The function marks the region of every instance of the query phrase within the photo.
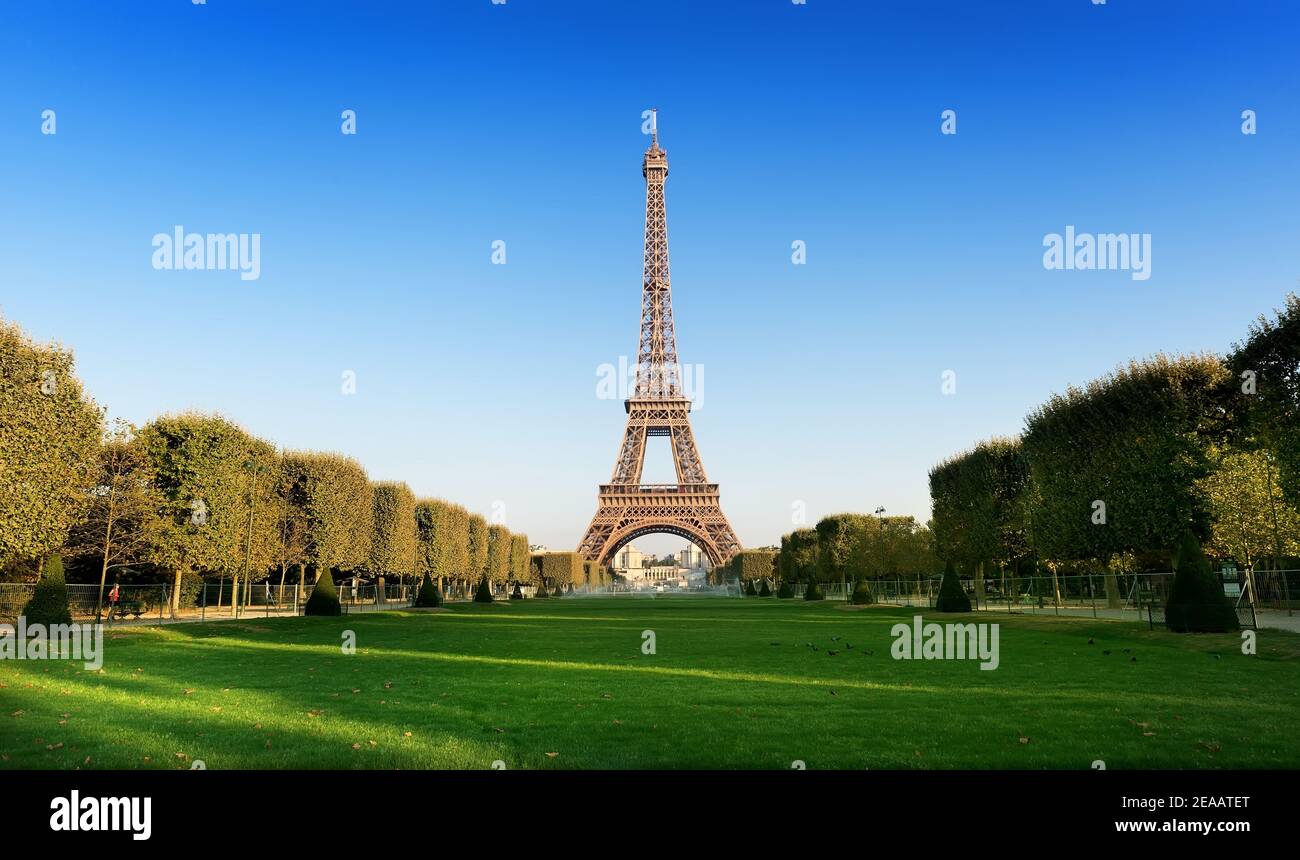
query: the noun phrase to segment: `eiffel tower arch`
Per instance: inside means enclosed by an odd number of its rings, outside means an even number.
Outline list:
[[[701,548],[716,566],[727,561],[742,548],[721,508],[719,486],[709,483],[692,432],[689,417],[691,402],[682,389],[672,312],[664,186],[668,170],[667,154],[658,144],[656,116],[652,115],[652,141],[642,160],[646,186],[646,206],[641,321],[634,390],[625,402],[627,423],[610,483],[598,487],[598,508],[577,550],[583,558],[608,565],[622,546],[648,533],[670,533],[686,538]],[[648,438],[668,436],[677,479],[676,484],[642,484],[641,479]]]

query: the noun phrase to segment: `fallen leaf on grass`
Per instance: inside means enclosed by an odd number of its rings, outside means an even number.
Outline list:
[[[1029,743],[1030,739],[1022,735],[1019,739],[1019,744],[1025,745]]]
[[[557,752],[549,752],[545,753],[545,755],[550,758],[554,758],[558,756],[560,754]]]

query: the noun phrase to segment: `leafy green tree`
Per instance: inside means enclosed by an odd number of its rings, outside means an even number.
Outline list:
[[[429,574],[425,573],[422,578],[414,606],[422,608],[431,608],[441,606],[443,601],[440,592]]]
[[[68,595],[61,556],[56,553],[48,556],[43,567],[43,571],[32,596],[22,610],[21,615],[25,616],[27,625],[36,624],[50,625],[71,623]]]
[[[777,554],[769,550],[742,550],[734,555],[730,561],[729,566],[735,576],[743,582],[759,580],[765,581],[774,575]]]
[[[867,574],[860,549],[864,538],[870,528],[870,516],[863,514],[844,513],[821,518],[816,527],[820,579],[825,582],[856,582]]]
[[[510,578],[513,582],[520,584],[532,581],[532,567],[530,560],[529,546],[527,536],[523,534],[512,534],[510,540],[510,554],[509,558]]]
[[[1211,354],[1170,358],[1161,355],[1120,369],[1082,389],[1071,388],[1063,395],[1056,395],[1028,416],[1023,442],[1033,484],[1030,499],[1033,540],[1040,556],[1057,560],[1095,560],[1105,567],[1109,605],[1118,606],[1121,599],[1110,560],[1124,553],[1138,554],[1172,550],[1186,529],[1203,538],[1210,534],[1211,508],[1202,480],[1211,473],[1210,444],[1226,432],[1228,373],[1222,362]]]
[[[350,572],[364,569],[369,562],[374,528],[374,499],[367,473],[357,461],[337,454],[310,452],[287,452],[282,459],[287,479],[291,484],[291,498],[307,515],[307,555],[319,578],[324,570]]]
[[[69,555],[93,558],[100,570],[96,617],[101,617],[108,570],[147,560],[150,542],[149,527],[152,512],[159,505],[153,488],[145,476],[143,449],[134,439],[135,427],[118,418],[104,437],[99,450],[96,475],[89,493],[89,505],[83,518],[73,526],[68,538],[66,551]]]
[[[1271,473],[1267,450],[1245,450],[1216,446],[1211,449],[1210,457],[1214,468],[1200,483],[1208,498],[1213,517],[1212,533],[1206,548],[1212,556],[1234,559],[1244,567],[1256,568],[1264,558],[1275,555],[1300,556],[1300,512],[1285,499]]]
[[[487,577],[491,584],[502,585],[508,583],[510,571],[510,533],[504,525],[488,525],[487,558]]]
[[[1218,577],[1211,568],[1193,532],[1189,528],[1184,533],[1177,550],[1175,578],[1166,607],[1166,625],[1172,632],[1227,632],[1237,630],[1239,625],[1235,610],[1224,592]]]
[[[1241,432],[1258,446],[1272,452],[1277,464],[1277,481],[1283,495],[1292,507],[1300,509],[1300,297],[1291,293],[1272,319],[1262,316],[1251,326],[1246,340],[1235,345],[1227,360],[1233,378],[1235,399],[1240,407],[1235,412],[1240,418]]]
[[[542,571],[542,576],[545,583],[558,594],[563,592],[567,587],[580,584],[584,581],[581,556],[574,552],[549,552],[541,555]]]
[[[312,590],[304,609],[304,615],[313,616],[338,616],[343,614],[329,566],[320,569],[318,578]]]
[[[14,562],[41,559],[62,547],[73,525],[83,516],[91,497],[86,491],[94,485],[103,420],[99,408],[85,395],[74,373],[73,353],[58,346],[37,344],[15,325],[0,318],[0,568]]]
[[[279,456],[274,467],[273,492],[270,500],[275,522],[275,531],[271,562],[279,570],[279,590],[283,593],[288,570],[297,567],[299,584],[306,584],[305,569],[309,561],[309,537],[310,521],[306,510],[302,505],[304,499],[294,492],[294,473],[286,467],[285,459]]]
[[[173,571],[172,612],[179,608],[182,580],[187,572],[218,572],[230,575],[237,584],[244,569],[254,576],[264,575],[272,561],[277,532],[272,469],[277,461],[274,447],[220,416],[191,413],[159,417],[139,430],[136,438],[143,451],[143,475],[153,489],[156,505],[149,516],[150,562]]]
[[[373,509],[373,531],[368,566],[371,571],[378,574],[394,573],[400,576],[414,575],[417,544],[415,513],[415,495],[405,483],[395,482],[377,482],[372,485]]]
[[[1030,481],[1028,463],[1019,439],[995,438],[981,443],[971,450],[945,461],[930,472],[930,486],[933,508],[932,528],[934,548],[939,557],[964,567],[974,574],[977,596],[983,596],[984,576],[994,565],[1001,570],[1032,551],[1029,532]]]
[[[950,560],[945,563],[944,571],[936,601],[935,607],[938,612],[971,612],[971,602],[960,582],[953,562]]]
[[[815,529],[805,528],[796,530],[782,538],[782,547],[780,553],[783,575],[787,581],[797,581],[810,582],[816,580],[819,572],[818,563],[819,554],[818,543],[818,534]]]
[[[480,515],[470,513],[468,517],[468,548],[467,552],[469,575],[475,582],[489,574],[489,539],[488,524],[486,518]]]
[[[470,515],[464,507],[439,499],[418,501],[416,508],[416,516],[421,549],[425,567],[436,579],[457,581],[463,584],[481,579],[481,573],[476,579],[470,565],[469,541]]]

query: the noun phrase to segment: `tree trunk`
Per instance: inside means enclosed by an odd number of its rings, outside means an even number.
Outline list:
[[[173,587],[170,602],[171,615],[174,617],[178,614],[179,608],[180,594],[183,571],[179,566],[175,571]]]
[[[1118,609],[1122,607],[1122,597],[1120,593],[1118,578],[1116,574],[1107,561],[1105,568],[1104,580],[1107,603],[1107,607],[1111,609]]]

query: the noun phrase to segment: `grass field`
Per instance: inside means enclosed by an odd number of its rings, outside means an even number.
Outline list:
[[[982,672],[975,661],[898,661],[890,658],[890,626],[913,617],[913,610],[765,599],[596,597],[449,607],[444,611],[375,613],[334,619],[294,618],[120,629],[106,637],[102,673],[68,662],[0,662],[0,768],[188,768],[195,758],[217,768],[489,768],[495,759],[513,768],[788,768],[799,759],[809,768],[1087,768],[1098,758],[1109,768],[1300,768],[1300,635],[1263,630],[1257,656],[1242,656],[1239,636],[1177,636],[1118,621],[981,616],[969,620],[1000,621],[1000,668]],[[343,630],[356,631],[357,653],[346,657],[339,649]],[[642,655],[642,630],[655,631],[657,654]]]

